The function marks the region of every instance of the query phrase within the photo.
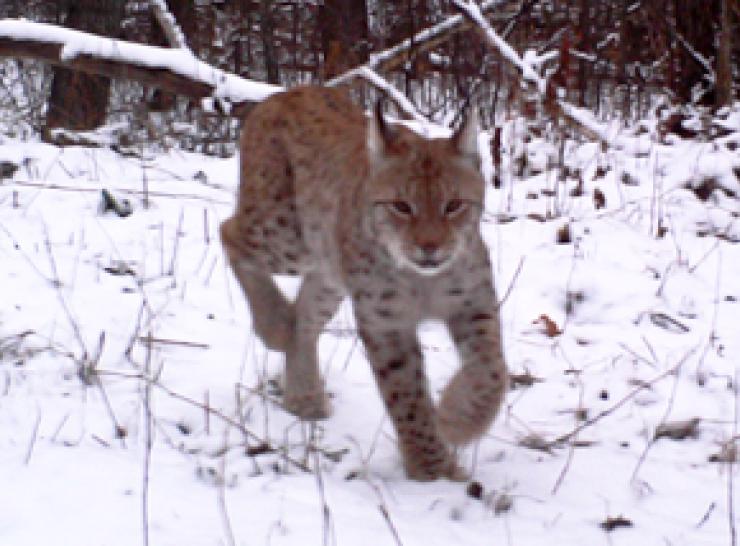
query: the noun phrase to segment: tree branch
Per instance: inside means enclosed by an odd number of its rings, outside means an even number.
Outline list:
[[[283,88],[245,79],[214,67],[197,59],[187,50],[165,48],[134,43],[100,36],[43,23],[6,19],[0,21],[0,56],[38,59],[54,65],[61,66],[88,73],[133,80],[197,100],[214,99],[226,114],[240,115],[252,105]]]
[[[379,72],[386,72],[394,69],[405,62],[412,51],[417,54],[430,50],[447,40],[454,35],[473,28],[474,24],[460,14],[449,17],[436,25],[422,30],[413,36],[388,49],[370,55],[370,60],[365,64],[354,68],[326,82],[326,86],[336,86],[342,84],[355,77],[363,75],[363,69]],[[491,11],[495,8],[500,9],[506,5],[512,3],[512,0],[486,0],[478,8],[483,12]]]
[[[390,83],[374,71],[368,67],[363,65],[347,72],[342,76],[353,77],[360,77],[364,79],[381,91],[385,96],[392,100],[403,114],[414,120],[424,122],[428,120],[419,112],[411,101],[401,92]]]
[[[610,136],[606,127],[596,121],[590,111],[577,107],[562,99],[557,98],[563,94],[561,89],[556,88],[552,81],[539,76],[531,64],[527,62],[504,40],[497,34],[482,14],[480,7],[470,0],[452,0],[453,5],[471,22],[482,38],[487,44],[501,53],[502,57],[516,68],[523,82],[535,91],[543,101],[546,109],[555,117],[561,117],[587,137],[615,148],[621,149],[627,147],[627,141]]]
[[[169,10],[166,4],[165,0],[150,0],[149,3],[153,13],[165,36],[170,47],[177,48],[188,49],[187,43],[183,32],[176,20],[174,16]]]

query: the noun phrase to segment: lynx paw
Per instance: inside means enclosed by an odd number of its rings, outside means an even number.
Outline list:
[[[500,379],[503,374],[484,369],[470,369],[463,368],[453,378],[443,392],[437,412],[437,426],[439,433],[444,440],[454,445],[464,445],[473,441],[485,433],[497,413],[506,388],[506,379]]]
[[[328,398],[324,392],[317,394],[285,396],[283,404],[285,409],[294,415],[304,420],[318,420],[328,418],[331,414],[331,405]]]

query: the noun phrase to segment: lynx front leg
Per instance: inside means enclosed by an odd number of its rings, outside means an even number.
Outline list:
[[[360,323],[360,332],[381,394],[396,431],[406,473],[412,479],[424,481],[445,477],[452,479],[464,479],[464,473],[457,466],[454,458],[438,434],[434,414],[434,407],[430,396],[421,353],[414,330],[369,330]]]
[[[295,303],[296,317],[295,331],[286,351],[286,362],[284,386],[284,403],[287,410],[305,419],[319,419],[329,416],[330,406],[324,390],[324,385],[317,362],[317,341],[321,331],[334,314],[343,297],[342,293],[326,282],[318,272],[314,271],[305,276]]]
[[[497,414],[506,392],[508,384],[508,375],[503,355],[498,311],[495,307],[495,295],[489,281],[483,283],[480,288],[467,296],[476,304],[454,314],[447,322],[452,337],[457,346],[462,366],[443,391],[438,410],[438,424],[442,438],[455,445],[465,445],[484,434]]]
[[[293,304],[285,298],[272,279],[271,272],[264,267],[265,257],[260,256],[261,245],[251,244],[244,234],[243,223],[235,215],[221,224],[221,239],[234,274],[245,295],[250,309],[255,331],[267,347],[273,350],[285,352],[292,341],[295,322]]]

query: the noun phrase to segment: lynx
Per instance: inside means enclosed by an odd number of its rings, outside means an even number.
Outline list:
[[[370,119],[341,90],[306,86],[272,96],[254,108],[245,121],[241,139],[240,187],[234,214],[221,225],[221,237],[228,259],[250,307],[254,328],[267,347],[285,353],[284,407],[303,419],[324,419],[330,410],[317,362],[316,341],[346,295],[351,299],[357,327],[381,395],[396,432],[406,474],[414,480],[464,477],[455,459],[454,448],[473,441],[487,430],[504,398],[508,377],[502,352],[499,319],[488,254],[478,231],[485,185],[479,172],[476,121],[468,119],[450,139],[426,139],[403,126],[386,123],[379,108]],[[418,322],[431,318],[444,321],[455,344],[462,364],[442,393],[436,408],[430,394],[417,335]],[[302,285],[294,302],[286,299],[272,279],[274,274],[302,275]]]

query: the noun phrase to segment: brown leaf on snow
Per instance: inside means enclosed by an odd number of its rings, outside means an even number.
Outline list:
[[[690,418],[692,419],[663,423],[657,427],[654,435],[654,439],[667,438],[675,440],[684,440],[690,438],[695,438],[698,434],[698,426],[701,420],[700,418]]]
[[[555,322],[551,318],[545,314],[541,314],[532,324],[539,324],[543,326],[543,332],[546,336],[551,338],[560,335],[562,332]]]
[[[559,228],[556,233],[556,244],[567,244],[571,243],[573,239],[569,223],[566,223]]]

